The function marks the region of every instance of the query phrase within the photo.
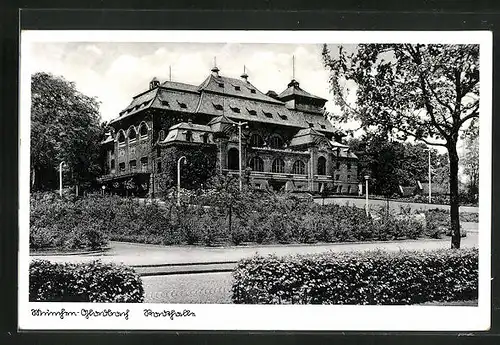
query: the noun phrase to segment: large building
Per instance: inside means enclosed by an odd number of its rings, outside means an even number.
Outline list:
[[[199,86],[169,81],[161,83],[155,78],[151,81],[147,90],[135,96],[129,106],[109,123],[111,131],[103,142],[106,174],[99,181],[110,190],[120,191],[129,190],[138,195],[160,195],[170,185],[175,185],[177,159],[195,150],[206,155],[214,164],[207,169],[224,174],[239,175],[241,146],[241,162],[245,175],[245,182],[258,189],[269,188],[294,192],[317,192],[326,191],[339,194],[354,194],[358,191],[357,168],[357,158],[342,141],[344,134],[326,118],[325,99],[311,94],[301,88],[296,80],[292,80],[280,94],[270,90],[265,94],[252,85],[245,73],[239,79],[220,76],[218,67],[214,67],[211,74]],[[241,143],[238,123],[246,123],[241,126]]]

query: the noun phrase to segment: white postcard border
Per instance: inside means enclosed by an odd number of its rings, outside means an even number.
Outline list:
[[[39,329],[50,330],[92,329],[143,330],[343,330],[446,331],[470,331],[487,330],[490,326],[491,280],[491,236],[492,82],[492,33],[488,31],[444,31],[440,32],[422,31],[199,31],[75,31],[23,31],[21,35],[20,57],[21,69],[20,75],[19,180],[19,210],[18,325],[21,330]],[[272,305],[192,305],[81,303],[33,303],[28,300],[29,239],[30,111],[30,77],[32,69],[29,47],[31,42],[73,42],[194,42],[217,43],[235,42],[242,43],[403,43],[461,43],[480,44],[480,111],[481,115],[480,136],[480,200],[481,210],[479,214],[479,299],[477,307],[407,306],[339,306],[305,305],[282,306]],[[190,311],[196,315],[188,317],[159,317],[145,316],[144,309],[160,312],[164,310]],[[108,309],[125,313],[128,317],[85,317],[81,310],[101,311]],[[43,311],[48,309],[55,311],[61,310],[78,312],[80,316],[34,316],[33,309]]]

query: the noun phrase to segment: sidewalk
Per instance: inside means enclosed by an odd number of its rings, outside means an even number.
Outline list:
[[[214,247],[188,246],[168,246],[114,242],[110,243],[110,250],[97,254],[77,255],[31,256],[31,259],[42,259],[57,262],[87,262],[99,259],[103,262],[121,263],[135,268],[140,275],[160,275],[169,274],[218,272],[231,271],[239,260],[259,254],[263,256],[273,254],[278,256],[319,253],[329,251],[336,252],[374,250],[379,249],[392,251],[405,250],[429,250],[450,247],[450,237],[439,240],[426,239],[420,240],[410,240],[386,242],[342,243],[305,245],[303,244],[246,246]],[[477,247],[478,239],[478,233],[469,233],[462,241],[462,247]]]

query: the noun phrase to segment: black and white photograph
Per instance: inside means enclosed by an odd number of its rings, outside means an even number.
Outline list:
[[[145,34],[137,31],[23,31],[21,37],[20,113],[20,173],[19,322],[22,329],[152,329],[485,330],[489,328],[490,299],[492,38],[489,32],[458,32],[158,31]]]

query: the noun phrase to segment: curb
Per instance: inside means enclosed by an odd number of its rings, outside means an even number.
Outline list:
[[[365,244],[388,243],[417,242],[431,242],[443,240],[444,239],[425,238],[420,239],[407,239],[397,240],[379,241],[375,240],[371,241],[335,242],[307,243],[272,244],[265,244],[259,245],[255,244],[245,245],[216,246],[212,247],[191,245],[181,246],[171,246],[159,244],[154,244],[138,243],[119,241],[109,241],[111,242],[137,246],[147,246],[158,247],[167,249],[172,247],[185,249],[185,248],[208,249],[206,250],[215,249],[244,249],[278,247],[307,247],[335,245],[344,245]],[[170,265],[179,265],[202,264],[205,262],[195,263],[175,263]],[[219,262],[206,262],[209,263],[229,263],[233,261],[224,262],[223,260]],[[155,264],[161,266],[169,265],[170,264]],[[144,265],[144,267],[148,267],[150,265]],[[136,267],[142,266],[141,264]]]
[[[215,268],[211,269],[203,270],[190,269],[192,270],[172,271],[167,271],[163,272],[159,271],[151,272],[135,272],[141,277],[165,276],[170,275],[177,275],[200,274],[205,274],[216,273],[231,272],[235,269],[233,268]]]
[[[236,264],[239,262],[237,261],[212,261],[210,262],[192,262],[176,263],[154,264],[148,264],[130,265],[130,267],[137,268],[149,268],[170,267],[175,267],[196,266],[217,265],[217,264],[221,265],[226,264]]]
[[[29,256],[35,256],[39,257],[48,256],[71,256],[84,255],[95,254],[104,253],[110,250],[111,248],[112,247],[107,247],[102,249],[91,251],[84,251],[64,252],[35,252],[31,252],[30,250]]]

